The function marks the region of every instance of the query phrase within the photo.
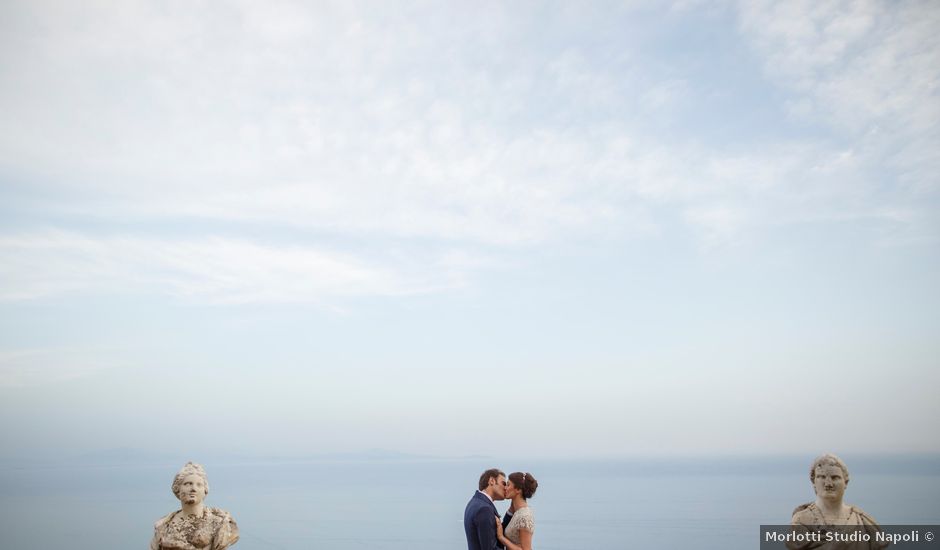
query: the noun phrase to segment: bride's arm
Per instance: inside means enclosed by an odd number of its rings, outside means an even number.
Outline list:
[[[520,528],[519,533],[520,537],[520,541],[522,550],[532,550],[532,543],[533,533],[525,528]]]

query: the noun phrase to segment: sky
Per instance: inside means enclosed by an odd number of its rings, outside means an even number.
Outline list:
[[[0,457],[75,456],[118,447],[171,453],[294,456],[382,449],[432,456],[555,457],[795,453],[940,452],[935,432],[940,412],[940,77],[940,4],[931,1],[423,2],[68,2],[11,0],[0,9]]]

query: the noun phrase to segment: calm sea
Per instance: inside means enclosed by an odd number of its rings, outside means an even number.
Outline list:
[[[615,548],[697,549],[757,548],[759,524],[787,524],[793,507],[814,497],[806,472],[811,457],[783,458],[592,461],[535,461],[523,464],[498,464],[504,471],[528,470],[538,478],[541,487],[530,503],[537,518],[534,547],[540,550]],[[238,550],[315,549],[465,549],[462,521],[463,507],[474,492],[478,475],[492,462],[475,460],[397,460],[231,463],[206,461],[211,491],[206,503],[229,510],[238,522],[242,536]],[[23,550],[64,548],[83,550],[147,548],[154,521],[179,505],[168,488],[179,463],[161,465],[0,467],[0,548]],[[845,500],[862,507],[882,523],[940,524],[940,457],[847,458],[852,474]]]

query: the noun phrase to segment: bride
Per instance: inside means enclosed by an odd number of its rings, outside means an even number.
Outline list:
[[[496,517],[497,537],[501,544],[505,546],[506,550],[532,550],[532,542],[535,526],[534,514],[526,501],[533,496],[538,486],[537,480],[529,473],[515,472],[508,476],[508,481],[505,491],[505,497],[511,500],[511,505],[506,517],[511,517],[504,529],[503,524]]]

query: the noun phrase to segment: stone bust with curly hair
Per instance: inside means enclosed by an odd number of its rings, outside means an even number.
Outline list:
[[[235,544],[239,538],[237,525],[229,513],[221,509],[204,506],[204,500],[208,494],[209,486],[205,470],[200,464],[189,462],[180,469],[172,481],[171,490],[181,503],[181,508],[163,517],[155,523],[153,537],[150,544],[150,550],[223,550]]]

